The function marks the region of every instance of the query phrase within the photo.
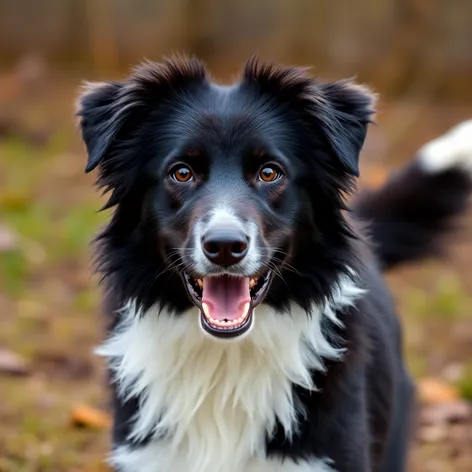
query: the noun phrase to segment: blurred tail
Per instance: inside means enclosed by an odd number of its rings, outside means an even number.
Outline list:
[[[415,159],[397,172],[380,189],[366,192],[355,201],[353,207],[354,215],[370,224],[370,234],[383,268],[387,270],[399,264],[441,254],[441,242],[454,229],[456,218],[466,210],[469,196],[472,192],[472,120],[461,123],[445,134],[423,146],[418,152]]]

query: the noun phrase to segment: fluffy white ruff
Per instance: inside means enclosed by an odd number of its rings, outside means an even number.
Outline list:
[[[133,449],[126,446],[119,447],[114,453],[112,463],[120,464],[121,470],[125,472],[154,472],[162,470],[156,463],[156,458],[162,457],[163,453],[162,449],[168,446],[164,443],[159,442],[155,442],[138,449]],[[253,458],[238,472],[336,472],[330,465],[331,461],[327,460],[316,459],[308,461],[301,461],[297,463],[291,460],[282,461],[278,459],[270,458]],[[186,472],[193,469],[188,469],[186,464],[183,460],[182,462],[174,462],[172,468],[167,469],[170,472]],[[235,470],[230,463],[224,470],[229,471]],[[206,471],[211,472],[216,470],[210,466]]]
[[[256,309],[253,332],[241,341],[218,341],[205,337],[199,327],[199,313],[196,308],[183,315],[174,317],[151,309],[145,313],[140,313],[134,302],[130,302],[121,313],[122,323],[110,339],[97,351],[109,359],[123,398],[134,395],[139,396],[141,407],[135,418],[130,439],[142,439],[150,435],[154,438],[148,446],[128,454],[121,447],[115,452],[112,462],[126,472],[247,472],[251,461],[261,460],[267,462],[265,455],[266,434],[272,434],[278,418],[288,438],[296,431],[296,415],[304,412],[295,411],[292,383],[311,390],[316,388],[312,381],[311,370],[323,370],[323,360],[341,357],[342,349],[327,342],[321,330],[321,320],[324,315],[339,324],[335,311],[353,304],[363,292],[350,278],[344,277],[334,286],[332,300],[319,307],[314,305],[310,317],[297,306],[293,306],[291,315],[280,315],[263,305]],[[313,469],[274,469],[302,472]]]
[[[418,151],[420,162],[428,173],[435,173],[454,168],[462,169],[467,172],[472,176],[472,120],[468,120],[457,125],[443,135],[434,140],[427,143]]]

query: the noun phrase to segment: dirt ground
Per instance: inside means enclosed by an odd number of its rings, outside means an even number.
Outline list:
[[[89,472],[106,470],[103,460],[108,448],[108,417],[95,417],[92,408],[106,412],[107,402],[103,363],[91,352],[101,338],[96,281],[90,270],[88,241],[107,215],[96,212],[101,202],[93,187],[93,176],[84,176],[85,155],[74,127],[73,104],[77,80],[57,80],[26,90],[15,89],[6,76],[0,83],[0,472]],[[447,261],[429,261],[418,266],[404,268],[388,276],[397,299],[405,330],[405,349],[409,365],[420,387],[422,403],[411,456],[410,472],[469,472],[472,466],[472,423],[466,403],[472,396],[472,212],[464,220],[464,229],[451,243],[452,249]],[[412,99],[381,104],[376,126],[372,127],[362,158],[362,185],[372,185],[383,179],[385,174],[412,156],[419,146],[461,120],[472,117],[472,106],[426,104]],[[80,414],[85,415],[85,427],[79,427],[72,422]]]

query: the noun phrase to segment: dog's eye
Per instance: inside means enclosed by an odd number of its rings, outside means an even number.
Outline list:
[[[260,180],[264,182],[272,182],[282,177],[282,172],[277,167],[273,166],[265,166],[260,170],[259,175],[259,180]]]
[[[175,180],[181,183],[184,183],[189,182],[193,180],[193,173],[188,167],[182,166],[175,169],[171,172],[171,177]]]

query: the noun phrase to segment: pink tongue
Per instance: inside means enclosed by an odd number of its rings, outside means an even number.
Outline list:
[[[208,306],[209,313],[212,318],[221,321],[233,321],[237,319],[242,315],[245,304],[251,301],[249,285],[249,278],[245,277],[236,277],[221,276],[217,277],[203,277],[203,291],[202,302]]]

